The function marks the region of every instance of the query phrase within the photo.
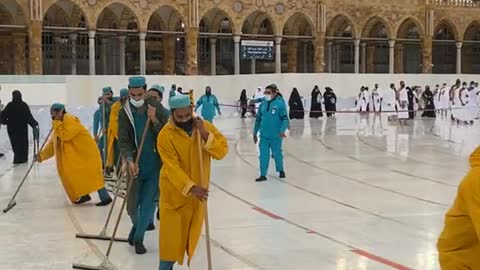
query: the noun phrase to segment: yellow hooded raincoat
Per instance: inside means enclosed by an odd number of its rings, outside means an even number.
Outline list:
[[[164,261],[175,261],[182,265],[185,251],[189,258],[189,263],[194,254],[201,233],[204,220],[204,208],[201,202],[195,197],[189,194],[190,189],[195,185],[201,186],[197,135],[197,131],[193,132],[192,136],[188,136],[186,132],[176,126],[170,121],[159,134],[157,142],[158,149],[163,162],[160,177],[160,218],[161,222],[159,240],[160,238],[160,259]],[[204,122],[205,127],[210,134],[206,142],[202,141],[204,171],[206,183],[209,183],[211,157],[218,160],[224,158],[229,150],[226,138],[210,123]]]
[[[118,118],[119,112],[122,106],[122,105],[121,101],[116,101],[111,107],[110,117],[109,121],[108,136],[107,143],[108,141],[107,154],[107,167],[112,167],[115,165],[114,162],[115,157],[114,148],[114,142],[119,139],[118,138]]]
[[[480,269],[480,146],[470,155],[470,170],[461,183],[453,207],[446,213],[444,229],[438,241],[437,247],[438,247],[441,270],[447,270]]]
[[[85,127],[81,124],[80,120],[76,117],[67,113],[62,121],[57,120],[53,121],[53,136],[44,148],[39,155],[39,162],[44,161],[55,155],[56,157],[57,169],[65,190],[71,202],[77,201],[81,196],[89,194],[98,190],[104,187],[104,181],[102,173],[102,163],[99,150],[93,138]]]

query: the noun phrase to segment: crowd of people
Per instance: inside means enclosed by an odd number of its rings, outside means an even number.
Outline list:
[[[451,119],[458,124],[473,125],[475,119],[479,119],[480,91],[477,82],[471,82],[468,86],[466,81],[462,83],[459,79],[450,87],[445,82],[441,87],[438,83],[433,91],[428,84],[423,90],[421,86],[406,86],[404,81],[401,81],[398,87],[394,84],[390,85],[389,89],[380,90],[378,84],[376,84],[370,94],[368,87],[362,86],[356,98],[356,107],[358,112],[363,113],[373,112],[378,113],[384,113],[388,115],[389,120],[393,120],[395,115],[402,124],[406,124],[406,119],[413,119],[417,116],[417,112],[422,112],[421,117],[425,117],[434,118],[438,116],[446,117],[448,112],[451,111]]]

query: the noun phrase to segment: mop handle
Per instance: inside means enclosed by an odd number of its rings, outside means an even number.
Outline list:
[[[124,200],[123,200],[121,208],[118,215],[117,221],[114,228],[105,257],[106,258],[108,258],[110,254],[113,245],[114,239],[116,235],[123,212],[124,211],[128,195],[130,191],[131,186],[131,182],[134,181],[133,178],[134,176],[130,175],[130,173],[127,173],[129,179],[127,181],[127,189]],[[138,164],[145,140],[149,127],[150,121],[151,123],[150,118],[148,118],[142,135],[141,141],[136,154],[135,163],[138,167]],[[126,172],[129,172],[128,168]]]
[[[212,270],[212,257],[211,252],[210,233],[209,226],[208,209],[208,205],[206,200],[203,204],[204,205],[205,219],[205,228],[206,240],[207,254],[208,270]],[[198,149],[199,161],[201,180],[201,184],[203,188],[208,188],[206,182],[204,173],[203,152],[201,141],[201,135],[199,129],[197,129],[197,139]]]
[[[28,176],[34,164],[38,161],[38,157],[34,159],[34,160],[30,165],[26,173],[18,187],[16,191],[9,202],[7,208],[4,209],[4,213],[8,212],[15,204],[15,199],[20,190]],[[51,128],[41,147],[42,150],[45,146],[53,130],[53,128]]]

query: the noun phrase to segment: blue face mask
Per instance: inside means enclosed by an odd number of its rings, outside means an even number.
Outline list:
[[[266,101],[271,101],[272,100],[272,96],[270,93],[269,95],[265,95],[264,97]]]

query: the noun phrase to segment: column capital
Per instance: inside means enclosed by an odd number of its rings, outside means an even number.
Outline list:
[[[235,43],[239,43],[241,39],[241,36],[239,35],[233,35],[233,39]]]
[[[367,42],[361,42],[360,45],[362,48],[362,49],[366,48],[367,44]]]
[[[211,38],[209,39],[210,43],[211,44],[216,44],[217,40],[216,38]]]
[[[388,41],[389,47],[390,48],[394,48],[396,40],[391,39],[391,40]]]
[[[147,33],[145,32],[140,32],[139,35],[139,39],[141,40],[145,40],[146,38]]]
[[[461,49],[463,45],[463,42],[459,41],[456,42],[456,47],[457,49]]]
[[[70,32],[69,37],[72,41],[76,41],[78,36],[78,34],[76,33],[71,33]]]
[[[359,39],[353,39],[353,42],[355,47],[359,47],[360,45],[361,40]]]
[[[94,39],[96,34],[96,31],[94,30],[89,30],[88,33],[88,35],[90,39]]]
[[[274,38],[276,44],[281,44],[282,38],[283,37],[277,36]]]

